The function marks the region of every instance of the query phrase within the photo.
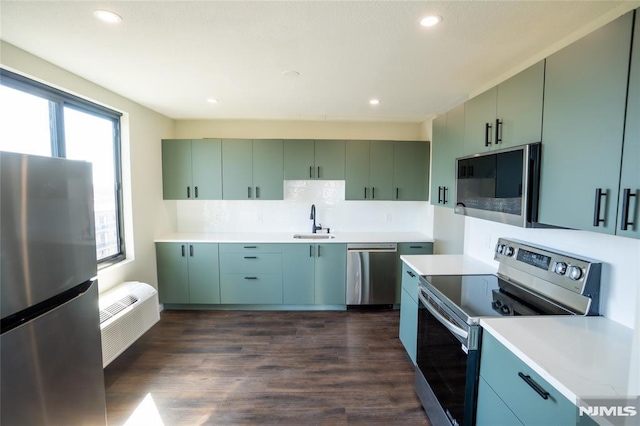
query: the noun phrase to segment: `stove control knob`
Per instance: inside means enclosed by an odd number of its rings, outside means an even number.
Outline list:
[[[567,269],[567,264],[563,262],[557,262],[554,267],[554,272],[559,275],[563,275],[566,273]]]
[[[574,280],[578,280],[582,277],[583,273],[581,268],[577,266],[571,266],[568,271],[568,275],[570,279]]]
[[[505,246],[502,244],[498,244],[496,247],[496,252],[500,254],[502,253]]]
[[[491,304],[493,309],[495,310],[499,310],[502,306],[502,302],[498,300],[493,300]]]
[[[509,315],[511,314],[511,310],[509,306],[505,305],[503,305],[500,309],[501,313],[504,315]]]
[[[515,251],[515,249],[511,246],[504,246],[503,250],[503,254],[506,256],[510,257],[514,255]]]

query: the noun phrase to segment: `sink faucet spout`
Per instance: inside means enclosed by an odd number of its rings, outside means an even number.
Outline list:
[[[317,231],[316,222],[316,211],[315,204],[312,204],[311,208],[310,219],[313,220],[312,229],[312,233],[314,233],[314,235]]]

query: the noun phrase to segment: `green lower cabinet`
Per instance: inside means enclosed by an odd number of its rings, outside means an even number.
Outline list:
[[[220,277],[220,284],[221,302],[224,304],[282,304],[282,274],[268,274],[262,273],[250,274],[233,274],[223,273]]]
[[[189,303],[220,304],[220,292],[218,262],[218,244],[202,243],[191,244],[185,243],[156,243],[158,283],[160,302],[171,304],[185,304]]]
[[[403,282],[404,277],[403,272],[403,266],[404,264],[400,258],[403,255],[428,255],[433,254],[433,243],[429,242],[413,242],[409,243],[397,243],[397,259],[396,284],[397,282],[396,291],[396,303],[401,303],[401,285]]]
[[[478,385],[477,410],[476,415],[476,426],[519,426],[523,424],[498,396],[481,376]]]
[[[327,244],[316,244],[315,277],[315,292],[314,303],[317,305],[346,305],[346,256],[347,258],[346,244],[341,244],[327,243]]]
[[[408,291],[403,288],[402,290],[400,316],[399,337],[414,365],[416,364],[417,336],[418,303],[415,299],[409,295]]]
[[[283,258],[283,303],[293,305],[303,304],[301,305],[314,304],[315,289],[315,253],[316,245],[312,244],[284,244],[282,252]]]
[[[577,407],[523,361],[510,351],[488,332],[484,332],[482,340],[480,378],[495,393],[495,397],[486,393],[487,389],[480,388],[478,394],[478,417],[483,420],[477,424],[494,425],[501,424],[499,413],[504,412],[504,407],[492,412],[491,402],[496,398],[500,399],[504,404],[523,425],[556,425],[560,426],[587,425],[595,424],[592,419],[586,416],[579,417]],[[483,406],[483,401],[490,401],[488,407]]]

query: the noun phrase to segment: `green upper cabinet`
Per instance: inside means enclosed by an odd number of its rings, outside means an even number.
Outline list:
[[[628,13],[547,58],[544,98],[544,117],[539,210],[539,221],[545,224],[612,234],[615,232],[621,166],[627,85],[633,13]],[[637,170],[638,156],[629,158],[625,152],[625,159],[633,161]]]
[[[540,61],[509,79],[466,102],[465,107],[465,119],[463,155],[469,155],[492,149],[504,148],[523,144],[541,141],[542,115],[542,109],[545,75],[545,61]]]
[[[392,141],[369,141],[347,140],[346,145],[345,199],[350,200],[393,200],[393,154],[394,146]]]
[[[253,140],[253,179],[255,190],[254,199],[275,200],[281,200],[284,198],[283,189],[283,140]]]
[[[409,142],[401,141],[394,142],[393,188],[392,198],[395,200],[408,201],[427,201],[429,197],[429,169],[430,147],[429,142],[413,141]]]
[[[162,141],[163,198],[179,200],[192,199],[202,199],[207,200],[222,199],[222,186],[221,141],[217,139],[183,140],[167,139]]]
[[[284,140],[284,179],[291,180],[307,180],[311,179],[332,180],[345,180],[345,140]]]
[[[283,140],[275,140],[226,139],[222,141],[223,175],[223,198],[230,200],[264,199],[269,200],[283,199]]]
[[[457,107],[444,114],[437,117],[433,122],[433,134],[432,151],[433,159],[432,163],[431,200],[431,204],[446,207],[453,208],[455,204],[455,186],[456,182],[455,163],[456,158],[462,156],[465,120],[465,104],[462,104]]]
[[[617,235],[636,238],[640,238],[640,114],[640,26],[637,22],[639,17],[637,12],[628,90],[626,119],[620,187],[618,206],[618,216]]]

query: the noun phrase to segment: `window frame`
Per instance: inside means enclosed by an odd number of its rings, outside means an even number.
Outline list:
[[[98,269],[102,269],[126,259],[126,251],[124,223],[122,173],[121,127],[120,119],[123,114],[116,111],[26,77],[0,67],[0,85],[4,86],[49,100],[50,110],[50,136],[52,157],[66,158],[66,150],[64,128],[64,107],[69,108],[101,118],[109,120],[113,123],[114,173],[114,193],[116,201],[116,217],[119,246],[118,253],[96,261]]]

